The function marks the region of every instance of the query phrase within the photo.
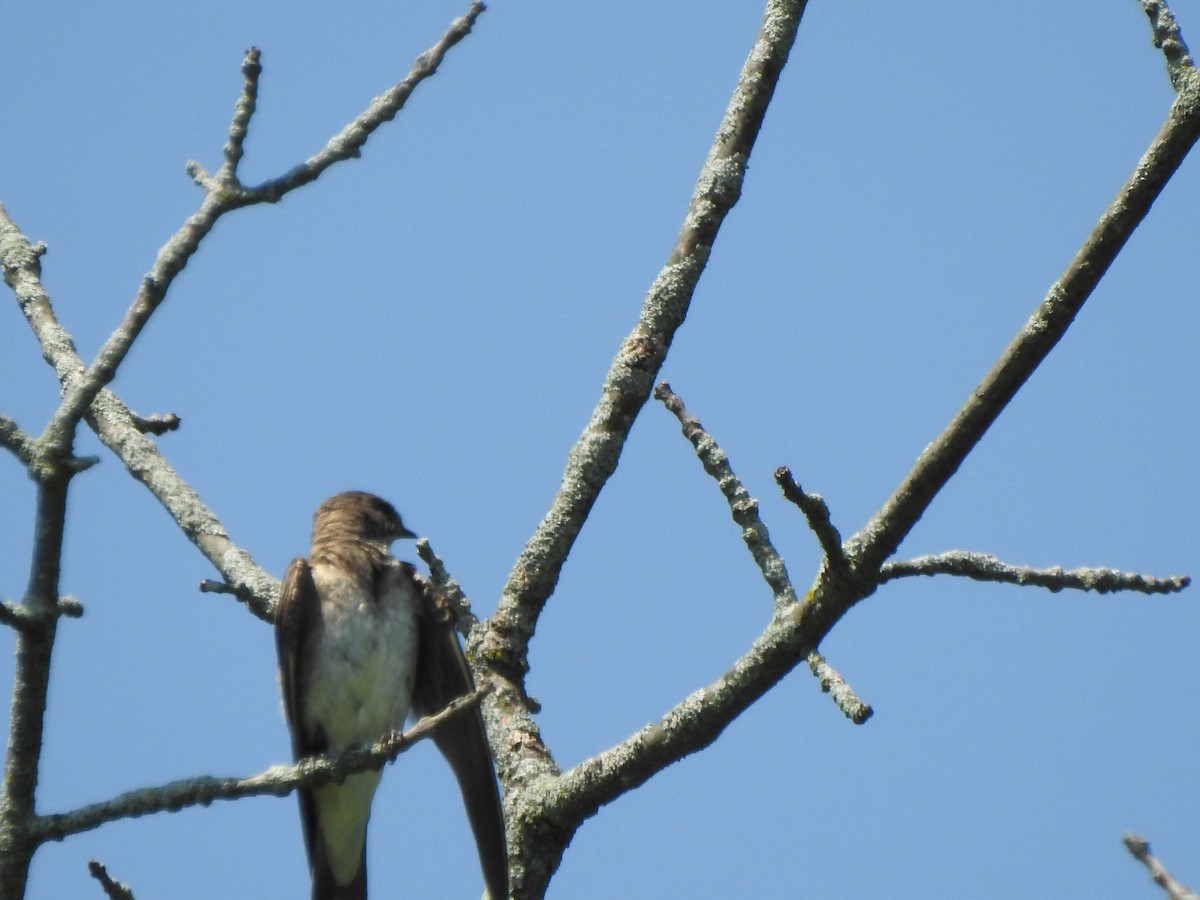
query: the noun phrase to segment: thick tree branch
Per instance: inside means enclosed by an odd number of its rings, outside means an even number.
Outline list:
[[[175,781],[164,785],[127,792],[112,799],[82,807],[70,812],[36,817],[30,827],[30,836],[36,843],[57,840],[98,827],[108,822],[162,812],[173,812],[196,805],[207,805],[216,800],[232,800],[240,797],[270,795],[284,796],[296,789],[342,780],[358,772],[381,769],[416,743],[429,737],[445,722],[478,705],[489,689],[485,686],[455,700],[439,712],[421,719],[408,730],[385,735],[376,744],[334,756],[310,757],[290,766],[275,766],[260,774],[244,778],[203,776]]]
[[[1061,337],[1099,279],[1200,134],[1197,92],[1187,91],[1178,98],[1169,117],[1135,171],[1063,276],[1032,318],[940,438],[920,457],[909,476],[880,512],[847,544],[846,553],[854,574],[853,580],[818,578],[804,603],[792,603],[778,610],[774,621],[726,675],[687,698],[659,721],[559,777],[540,783],[541,807],[563,832],[570,833],[578,823],[621,794],[638,786],[667,765],[710,744],[729,723],[767,691],[802,658],[811,658],[819,644],[844,612],[875,589],[880,568],[974,445]],[[1093,588],[1110,581],[1092,578]]]
[[[956,550],[940,554],[884,563],[880,573],[880,583],[907,576],[947,574],[966,577],[976,580],[1045,588],[1054,593],[1067,589],[1107,593],[1122,591],[1133,591],[1148,594],[1178,593],[1190,584],[1189,576],[1175,576],[1160,578],[1099,567],[1068,570],[1057,567],[1039,569],[1008,564],[988,554]]]

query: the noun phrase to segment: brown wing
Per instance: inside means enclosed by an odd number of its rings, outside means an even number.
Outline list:
[[[507,900],[509,893],[507,851],[503,812],[481,712],[476,707],[442,725],[434,734],[434,741],[456,775],[476,844],[490,900]],[[471,692],[475,687],[452,623],[452,613],[428,583],[414,574],[415,579],[423,594],[424,608],[420,621],[420,640],[417,675],[412,706],[417,717],[438,712],[455,699]]]
[[[308,562],[299,556],[290,563],[285,574],[275,618],[275,636],[284,709],[291,737],[294,760],[326,751],[323,734],[306,734],[301,711],[304,707],[307,686],[304,672],[299,668],[299,661],[320,620],[319,599]],[[300,788],[297,793],[299,799],[303,832],[310,865],[316,860],[318,851],[314,802],[310,790]]]

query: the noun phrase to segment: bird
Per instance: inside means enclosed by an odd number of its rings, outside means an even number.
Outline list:
[[[348,491],[325,500],[315,512],[309,558],[297,557],[287,567],[275,616],[275,633],[283,703],[295,761],[318,754],[334,755],[373,743],[402,725],[409,712],[419,717],[432,713],[473,690],[473,680],[455,631],[449,603],[408,563],[393,558],[389,547],[394,540],[415,537],[390,503],[368,492]],[[366,900],[366,836],[371,804],[382,773],[374,771],[349,776],[342,782],[297,790],[311,881],[311,900]],[[509,900],[507,850],[502,805],[482,717],[477,707],[442,724],[433,737],[459,783],[490,900]]]

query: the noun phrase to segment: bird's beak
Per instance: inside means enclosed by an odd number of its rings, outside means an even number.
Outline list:
[[[415,539],[419,536],[407,528],[401,525],[401,529],[398,531],[393,539]]]

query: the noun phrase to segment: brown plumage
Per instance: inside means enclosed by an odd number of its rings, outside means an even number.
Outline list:
[[[400,728],[408,712],[421,716],[432,713],[473,689],[472,679],[456,635],[449,606],[411,566],[393,559],[388,548],[395,539],[413,537],[391,505],[369,493],[347,492],[326,500],[315,513],[310,559],[297,558],[288,566],[276,615],[276,637],[285,712],[291,733],[294,758],[343,751],[374,742],[391,730]],[[361,773],[340,784],[298,791],[304,835],[312,879],[312,900],[366,900],[366,825],[379,773]],[[433,739],[457,776],[474,836],[491,900],[508,897],[507,853],[502,810],[482,718],[476,708],[439,727]]]

